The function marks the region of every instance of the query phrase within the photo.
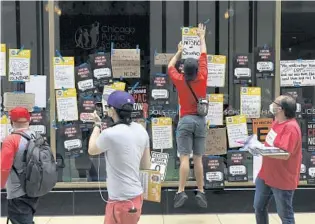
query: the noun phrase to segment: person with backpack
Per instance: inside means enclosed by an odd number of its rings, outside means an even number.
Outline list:
[[[194,169],[198,188],[196,199],[199,206],[203,208],[207,208],[207,200],[204,191],[204,175],[203,170],[202,157],[205,151],[205,143],[207,130],[205,117],[208,111],[208,102],[206,98],[207,82],[208,71],[207,66],[207,54],[205,38],[205,34],[206,28],[203,24],[199,24],[197,34],[200,38],[200,52],[201,54],[199,60],[192,58],[186,58],[184,64],[183,73],[178,71],[176,68],[176,62],[180,61],[183,49],[181,41],[178,46],[178,51],[168,64],[168,74],[176,87],[178,94],[180,109],[179,119],[176,136],[177,144],[177,150],[180,157],[179,187],[174,199],[174,207],[177,208],[183,206],[188,197],[185,191],[185,186],[189,171],[189,161],[191,152],[193,152]]]
[[[13,132],[4,139],[0,153],[1,153],[1,190],[6,186],[7,196],[8,216],[7,223],[11,222],[13,224],[33,224],[34,215],[38,204],[39,197],[45,195],[54,187],[57,180],[57,172],[55,160],[49,146],[42,136],[29,129],[30,121],[30,113],[26,108],[20,107],[16,107],[9,112]]]
[[[108,114],[113,120],[113,124],[101,131],[101,120],[95,111],[94,116],[94,128],[90,138],[88,151],[90,155],[99,155],[105,152],[107,181],[106,179],[109,201],[105,200],[100,192],[102,199],[107,202],[105,218],[105,224],[137,224],[141,216],[143,200],[143,188],[140,179],[140,169],[150,169],[151,164],[150,159],[150,147],[149,136],[146,130],[142,125],[132,121],[131,115],[135,101],[133,97],[128,92],[120,91],[115,91],[109,95],[107,102],[109,109]]]

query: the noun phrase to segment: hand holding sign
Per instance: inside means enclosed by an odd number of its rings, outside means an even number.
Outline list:
[[[201,23],[199,23],[197,31],[197,35],[201,38],[199,39],[205,38],[206,28],[206,26]]]
[[[183,50],[183,45],[181,40],[178,45],[178,52],[180,52],[180,54]]]
[[[96,109],[93,114],[93,119],[94,123],[101,123],[101,119],[97,113]]]

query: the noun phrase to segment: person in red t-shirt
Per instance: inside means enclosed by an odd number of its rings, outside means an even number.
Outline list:
[[[256,188],[254,202],[254,206],[257,224],[269,224],[268,213],[268,205],[273,195],[276,203],[277,212],[283,224],[295,224],[293,207],[292,205],[294,192],[298,185],[302,158],[302,141],[301,130],[299,125],[295,118],[296,110],[296,102],[294,98],[290,96],[283,95],[276,98],[276,99],[270,106],[269,110],[275,117],[272,127],[266,137],[265,146],[274,146],[288,152],[289,156],[264,156],[261,169],[256,180]]]
[[[199,206],[205,208],[207,207],[207,202],[204,190],[202,156],[205,150],[205,143],[207,128],[205,118],[197,115],[197,102],[188,86],[186,82],[189,82],[197,98],[206,98],[207,80],[208,73],[207,64],[207,54],[205,38],[205,34],[206,28],[203,24],[199,24],[197,33],[200,38],[200,52],[201,54],[199,60],[191,58],[185,58],[183,72],[179,67],[179,71],[175,68],[176,62],[180,60],[183,49],[181,41],[178,46],[178,50],[176,54],[169,63],[168,68],[168,73],[178,92],[180,108],[180,119],[178,124],[176,137],[177,143],[177,150],[180,156],[180,180],[179,187],[174,199],[174,207],[177,208],[183,206],[188,197],[185,192],[185,186],[188,174],[189,174],[189,160],[191,152],[193,152],[194,167],[196,179],[198,187],[198,192],[196,195],[196,199]]]

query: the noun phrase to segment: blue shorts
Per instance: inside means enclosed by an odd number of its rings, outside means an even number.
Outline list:
[[[205,144],[207,132],[206,122],[205,117],[201,117],[196,115],[187,115],[181,118],[180,118],[177,129],[177,133],[176,137],[177,143],[177,148],[179,155],[190,155],[193,151],[193,155],[200,156],[204,155],[205,149]]]

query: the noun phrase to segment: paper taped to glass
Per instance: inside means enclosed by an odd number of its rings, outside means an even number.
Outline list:
[[[143,189],[143,194],[144,200],[154,202],[161,202],[161,175],[159,171],[151,170],[141,170],[140,173],[140,179]]]
[[[5,111],[9,111],[14,108],[17,107],[22,107],[27,108],[29,112],[33,111],[33,109],[35,105],[35,94],[33,93],[21,93],[7,92],[5,93],[4,94],[4,101],[3,103]]]

